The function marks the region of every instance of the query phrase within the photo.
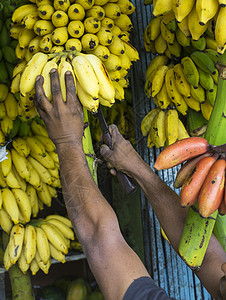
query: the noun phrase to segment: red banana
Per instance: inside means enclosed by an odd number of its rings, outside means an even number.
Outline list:
[[[219,155],[214,155],[214,156],[202,158],[194,167],[190,176],[187,177],[181,189],[180,194],[181,202],[180,202],[182,207],[187,207],[192,205],[196,203],[198,199],[199,193],[204,182],[210,169],[215,162]]]
[[[222,200],[220,205],[218,209],[219,213],[219,214],[224,215],[226,215],[226,201],[225,196]]]
[[[173,188],[178,188],[182,187],[182,186],[186,179],[191,173],[194,167],[202,158],[211,156],[214,154],[211,152],[207,152],[199,156],[192,159],[191,159],[181,166],[180,170],[178,172],[175,180],[173,186],[175,187]]]
[[[224,188],[225,180],[225,160],[223,159],[219,159],[214,163],[209,172],[203,184],[199,194],[198,201],[198,206],[200,215],[205,218],[209,216],[218,209],[223,198],[224,192],[225,186]]]
[[[155,163],[154,166],[157,170],[168,169],[173,167],[181,163],[190,159],[198,156],[208,151],[210,147],[210,146],[207,140],[203,138],[199,137],[191,137],[176,141],[175,143],[170,145],[161,152],[157,158]]]

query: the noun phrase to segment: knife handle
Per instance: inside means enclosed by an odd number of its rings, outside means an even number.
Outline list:
[[[116,169],[116,175],[119,182],[124,192],[128,195],[132,194],[136,189],[136,187],[130,178],[124,173]],[[103,139],[104,141],[109,147],[110,148],[112,147],[111,138],[111,136],[109,132],[105,132],[103,135]]]

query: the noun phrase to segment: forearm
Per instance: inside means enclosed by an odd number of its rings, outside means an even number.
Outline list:
[[[111,207],[102,195],[99,190],[92,177],[82,148],[77,147],[77,145],[69,144],[65,144],[57,146],[57,150],[59,157],[62,188],[65,204],[70,218],[77,235],[84,247],[89,244],[88,240],[94,241],[93,237],[94,235],[97,239],[103,226],[117,226],[117,220],[114,212]],[[70,159],[68,159],[68,153],[70,153]]]

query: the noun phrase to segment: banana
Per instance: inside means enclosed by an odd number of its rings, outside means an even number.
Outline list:
[[[115,91],[115,99],[119,100],[120,101],[124,100],[125,99],[125,95],[124,88],[118,83],[120,82],[113,81],[112,83],[114,87]],[[109,102],[109,99],[108,101],[110,104],[112,107],[112,104],[116,101],[112,100],[112,102]],[[101,105],[103,102],[103,100],[102,98],[102,103],[100,101]]]
[[[87,53],[96,55],[97,57],[103,61],[105,61],[109,58],[110,54],[109,48],[100,44],[93,50],[87,51]]]
[[[207,120],[209,120],[212,112],[213,110],[213,105],[212,107],[211,103],[207,100],[206,99],[204,103],[201,103],[201,110],[203,117]]]
[[[173,68],[175,80],[177,89],[179,92],[180,93],[186,97],[190,97],[191,96],[190,85],[187,81],[185,77],[184,73],[182,69],[182,65],[179,63],[173,67]]]
[[[195,40],[191,39],[191,46],[196,49],[202,51],[206,48],[206,40],[204,36],[201,37],[197,40]]]
[[[112,42],[108,47],[109,50],[111,54],[120,55],[125,53],[125,47],[123,41],[118,37],[114,35],[112,35]]]
[[[25,15],[21,21],[22,27],[28,29],[33,29],[34,25],[39,18],[38,13],[36,10],[35,12],[27,14],[28,15]]]
[[[70,1],[68,0],[64,0],[63,2],[60,0],[55,0],[53,1],[53,5],[56,11],[57,10],[61,10],[66,12],[68,9],[70,5]]]
[[[107,28],[102,26],[98,32],[97,33],[97,37],[99,41],[100,44],[104,46],[108,46],[112,43],[113,37],[113,35],[110,29]]]
[[[85,56],[79,55],[72,59],[72,64],[75,75],[82,89],[94,99],[98,99],[99,89],[99,83],[91,63],[90,62]],[[87,79],[90,83],[88,86],[87,83]]]
[[[4,102],[0,102],[0,120],[3,120],[4,119],[6,115],[6,111],[5,107]]]
[[[108,2],[110,1],[108,0],[94,0],[94,4],[97,5],[103,6],[104,5]]]
[[[141,128],[142,134],[143,136],[147,136],[150,131],[152,122],[155,116],[160,112],[160,108],[155,108],[153,109],[146,115],[145,116],[142,120],[141,124]]]
[[[78,20],[82,21],[84,18],[86,13],[85,10],[82,5],[76,2],[75,4],[70,5],[70,6],[67,13],[70,20]]]
[[[218,0],[220,7],[225,7],[226,5],[226,4],[225,0]]]
[[[45,219],[46,221],[52,219],[56,219],[62,222],[67,226],[71,228],[73,227],[71,222],[69,218],[56,214],[54,215],[48,215]]]
[[[37,250],[41,259],[45,265],[46,264],[50,258],[50,251],[49,242],[45,233],[42,228],[37,227],[35,228],[36,232],[36,244]]]
[[[50,78],[50,71],[53,69],[58,69],[58,67],[57,63],[55,59],[51,59],[53,60],[49,60],[45,65],[41,73],[42,77],[43,75],[44,81],[43,86],[44,92],[46,96],[51,103],[52,99],[51,83]]]
[[[153,120],[151,124],[151,126],[150,133],[152,142],[154,143],[156,147],[163,147],[166,141],[165,122],[165,118],[166,112],[162,110],[160,110],[156,115]]]
[[[11,119],[6,115],[2,121],[1,122],[1,129],[5,136],[8,136],[12,130],[13,128],[13,120]]]
[[[9,33],[11,38],[12,37],[14,39],[18,40],[19,36],[20,33],[23,28],[21,25],[16,25],[11,27]]]
[[[6,248],[4,253],[3,260],[4,266],[6,270],[10,270],[9,269],[12,265],[11,260],[10,262],[9,251],[9,242]]]
[[[215,16],[218,10],[219,4],[218,0],[211,0],[207,2],[206,2],[202,0],[197,0],[195,5],[199,20],[199,24],[203,26],[204,25],[211,19]]]
[[[26,137],[24,138],[26,143],[27,143],[30,149],[30,152],[32,152],[36,154],[44,157],[46,156],[46,152],[45,147],[40,141],[33,136],[29,137]]]
[[[12,160],[14,165],[17,171],[21,177],[27,181],[29,181],[30,175],[28,168],[27,161],[25,157],[18,154],[16,150],[14,149],[11,150]]]
[[[216,49],[207,48],[204,50],[204,54],[205,52],[210,58],[213,62],[214,64],[218,62],[219,58],[219,54],[217,53]]]
[[[37,53],[36,53],[28,63],[23,72],[21,76],[20,85],[20,91],[22,95],[26,95],[27,93],[31,92],[34,87],[36,78],[39,74],[41,74],[43,68],[47,62],[48,58],[48,57],[46,54],[39,52]]]
[[[46,221],[48,225],[49,224],[54,225],[63,235],[64,237],[68,239],[73,240],[75,239],[75,237],[74,233],[72,229],[66,225],[61,221],[57,219],[52,218]]]
[[[50,242],[49,244],[50,252],[51,257],[56,260],[61,262],[64,263],[66,262],[65,258],[65,254],[64,254],[53,246]]]
[[[225,31],[224,28],[225,24],[224,22],[226,15],[224,8],[225,7],[220,7],[219,13],[217,17],[216,25],[215,30],[215,38],[217,45],[217,50],[219,54],[223,54],[225,49],[226,37]]]
[[[212,60],[206,53],[199,51],[194,51],[190,56],[191,58],[197,66],[205,72],[212,74],[214,72],[215,68],[214,62]]]
[[[48,137],[48,133],[46,129],[42,124],[38,124],[35,120],[32,120],[31,125],[31,129],[34,134],[42,135],[43,136]]]
[[[198,87],[199,79],[199,74],[196,66],[193,61],[190,57],[186,56],[187,57],[182,58],[181,63],[183,72],[184,72],[185,77],[189,84],[190,84],[196,88]]]
[[[178,137],[178,114],[177,110],[173,109],[170,109],[166,111],[165,116],[165,123],[166,141],[166,146],[170,145],[177,141]]]
[[[61,27],[55,28],[52,32],[52,42],[56,45],[61,45],[65,44],[68,39],[68,33],[71,34],[71,31],[69,31],[70,22],[68,26],[69,27]]]
[[[133,28],[133,25],[131,20],[129,16],[125,14],[121,14],[120,16],[115,19],[114,20],[114,24],[119,27],[122,31],[126,31],[130,32]]]
[[[82,45],[80,40],[76,38],[70,38],[70,40],[69,38],[65,44],[65,49],[68,50],[73,50],[71,51],[77,50],[79,52],[83,51],[82,50]]]
[[[22,250],[20,256],[18,259],[18,265],[23,274],[26,274],[28,269],[29,269],[30,265],[30,264],[27,263],[26,258],[24,252],[24,247],[23,245]]]
[[[81,38],[82,49],[85,51],[92,50],[96,48],[99,44],[98,31],[97,35],[89,33],[84,34]]]
[[[163,85],[166,73],[168,70],[168,66],[162,65],[164,66],[160,66],[157,68],[151,83],[151,96],[153,97],[157,95],[162,87],[162,85]]]
[[[128,0],[118,0],[117,3],[118,6],[120,7],[121,13],[128,15],[132,14],[135,10],[135,8],[133,4],[133,3]]]
[[[18,43],[15,49],[15,54],[17,58],[22,60],[23,59],[25,58],[25,55],[27,48],[25,48],[21,49],[19,43]]]
[[[153,15],[156,17],[160,15],[162,15],[171,11],[173,7],[173,5],[172,1],[166,0],[167,1],[160,0],[156,0],[153,11]]]
[[[99,93],[101,96],[102,97],[110,102],[114,102],[115,92],[115,90],[111,80],[105,67],[102,61],[96,56],[91,54],[86,54],[85,57],[90,63],[95,73],[97,79],[99,83]]]
[[[12,159],[10,150],[9,150],[6,152],[6,156],[4,160],[3,161],[2,160],[0,164],[3,176],[6,177],[7,177],[7,176],[9,173],[12,167]]]
[[[33,217],[36,217],[39,211],[38,204],[38,200],[36,192],[36,190],[31,184],[27,184],[26,191],[27,194],[29,198],[31,204],[32,212]]]
[[[36,263],[37,263],[39,268],[46,274],[48,274],[50,265],[51,265],[51,260],[50,258],[46,264],[44,264],[44,263],[40,257],[39,253],[38,252],[37,250],[35,256]]]
[[[145,76],[145,80],[147,80],[147,79],[154,69],[156,69],[160,66],[164,65],[168,65],[167,64],[169,60],[165,55],[158,55],[154,57],[149,64],[146,70]]]
[[[19,6],[19,7],[15,9],[12,15],[12,22],[15,23],[20,24],[22,21],[23,17],[29,14],[37,11],[37,9],[36,5],[32,4],[27,4],[25,5]]]
[[[87,10],[86,10],[85,14],[86,18],[93,17],[98,19],[101,20],[105,17],[105,11],[103,7],[98,5],[93,5],[95,6],[91,6],[93,7],[91,8]]]
[[[65,240],[60,233],[57,228],[53,225],[47,224],[45,223],[40,226],[44,231],[45,232],[48,239],[51,244],[58,250],[64,253],[65,254],[67,254],[68,250],[68,248],[65,242]]]
[[[35,38],[31,40],[28,46],[28,49],[30,53],[35,54],[38,52],[39,52],[40,48],[39,46],[40,40],[43,38],[40,36],[36,36]]]
[[[45,4],[38,7],[38,14],[40,18],[46,20],[50,20],[52,16],[52,15],[55,11],[55,10],[52,5],[48,4]]]
[[[26,192],[21,189],[14,189],[13,187],[12,191],[17,202],[17,204],[19,208],[21,213],[25,220],[25,222],[29,222],[30,221],[31,213],[31,206],[30,201],[26,193]]]
[[[49,137],[47,137],[39,135],[38,135],[33,136],[40,141],[44,146],[46,150],[46,151],[50,152],[52,151],[56,151],[56,147],[55,145]]]
[[[125,48],[125,54],[127,54],[127,55],[132,62],[139,60],[139,54],[136,48],[134,47],[129,43],[125,41],[123,41]]]
[[[18,110],[17,101],[15,97],[12,93],[8,93],[8,94],[4,102],[5,107],[6,111],[7,114],[10,119],[15,120],[18,115]]]
[[[198,68],[199,76],[199,82],[203,89],[212,91],[214,87],[214,81],[212,75],[209,73],[204,72],[202,69]]]
[[[21,61],[14,67],[13,72],[12,78],[13,78],[17,75],[21,73],[24,69],[26,65],[26,61],[24,60]]]
[[[97,112],[97,110],[99,106],[99,102],[98,97],[95,101],[94,98],[87,93],[85,91],[80,84],[78,80],[77,82],[77,94],[80,101],[83,106],[89,111],[93,113]],[[51,153],[53,153],[52,151]]]
[[[175,32],[176,36],[176,38],[179,44],[183,47],[189,47],[191,43],[191,39],[190,37],[185,35],[183,31],[178,27],[177,28]]]
[[[19,88],[20,84],[20,81],[21,75],[19,72],[11,81],[10,91],[14,94],[19,92],[20,90],[20,86]]]
[[[156,50],[159,55],[163,55],[165,52],[167,48],[167,43],[163,37],[161,33],[160,33],[156,39],[155,38],[154,45]]]
[[[34,275],[39,271],[39,266],[37,262],[36,263],[36,259],[33,259],[30,265],[31,274]]]
[[[36,35],[40,36],[44,36],[44,35],[52,33],[54,29],[55,28],[50,20],[45,20],[39,19],[39,21],[38,19],[34,25],[33,29],[36,34]]]
[[[36,171],[38,174],[40,178],[43,182],[47,184],[51,184],[52,182],[51,175],[47,169],[35,159],[30,156],[27,159]],[[28,181],[30,184],[32,183]]]
[[[200,111],[201,108],[200,103],[199,101],[198,101],[193,97],[192,96],[188,97],[183,96],[184,99],[188,106],[189,107],[194,110],[196,111]]]
[[[191,96],[195,98],[195,99],[201,103],[204,103],[205,101],[205,92],[203,88],[202,88],[200,84],[197,85],[199,86],[195,89],[192,85],[191,88]]]
[[[55,163],[56,164],[60,165],[59,164],[59,160],[58,155],[55,151],[53,152],[48,152],[48,153],[51,157]]]
[[[13,226],[11,231],[10,234],[10,238],[8,248],[8,252],[11,264],[15,264],[19,257],[21,253],[23,244],[24,236],[24,226],[21,224],[17,224]]]
[[[210,146],[207,140],[203,138],[199,137],[191,137],[186,139],[180,140],[169,146],[162,151],[157,158],[156,162],[155,162],[154,166],[157,170],[168,169],[181,163],[204,153],[208,151]]]
[[[52,2],[52,0],[36,0],[35,2],[37,7],[48,4],[51,4]]]
[[[108,72],[119,70],[121,70],[122,66],[122,63],[119,56],[111,53],[109,57],[106,61],[103,62]]]
[[[49,185],[47,185],[48,190],[51,197],[53,198],[57,198],[58,194],[56,188]]]
[[[114,81],[118,82],[121,77],[121,75],[120,71],[117,70],[115,71],[108,72],[109,75],[112,81]]]
[[[195,2],[195,0],[182,2],[178,0],[174,1],[173,2],[172,8],[176,18],[177,22],[179,22],[179,23],[187,16],[188,16],[194,6]]]
[[[79,38],[84,35],[85,29],[84,24],[79,20],[73,20],[75,21],[71,21],[68,26],[68,32],[70,36],[75,38]],[[91,31],[90,33],[92,33]]]
[[[156,100],[157,104],[156,105],[162,109],[165,109],[171,105],[172,103],[168,94],[167,91],[165,82],[164,82],[161,89],[157,95],[156,96]]]
[[[19,188],[21,187],[19,182],[16,177],[12,169],[11,168],[8,174],[5,179],[6,183],[7,184],[9,188]]]
[[[199,22],[199,18],[196,9],[195,5],[194,5],[191,11],[188,15],[188,26],[191,36],[193,40],[197,40],[203,35],[206,30],[208,26],[208,23],[204,25],[200,25]]]
[[[20,31],[18,39],[19,45],[21,49],[28,47],[28,46],[30,42],[30,41],[34,39],[36,35],[34,31],[31,29],[24,28]]]
[[[6,188],[7,186],[7,184],[5,180],[4,176],[2,172],[2,168],[0,168],[0,184],[1,188]]]
[[[51,17],[52,22],[55,27],[64,27],[68,25],[69,19],[68,14],[66,12],[59,10],[58,10],[54,12]]]
[[[99,97],[99,104],[105,106],[109,107],[110,109],[113,105],[113,103],[111,103],[107,100],[103,98],[100,96]]]
[[[13,226],[13,223],[10,216],[5,210],[5,209],[2,208],[4,207],[1,207],[0,212],[0,225],[3,230],[4,231],[9,235]]]
[[[85,19],[83,23],[85,32],[87,33],[91,33],[94,34],[98,32],[100,30],[101,24],[100,20],[94,17],[89,17],[85,18]]]
[[[24,191],[26,191],[26,189],[27,185],[25,180],[19,175],[15,167],[13,166],[12,165],[12,170],[19,184],[21,189]]]
[[[8,86],[4,84],[0,84],[0,102],[4,101],[6,98],[8,94],[9,90]]]
[[[161,22],[161,33],[164,40],[169,44],[173,44],[175,37],[175,33],[170,31],[163,22],[162,20]]]
[[[166,26],[171,32],[175,32],[177,27],[177,25],[174,12],[172,11],[169,12],[163,15],[162,20],[163,22]]]
[[[104,8],[105,13],[105,17],[113,19],[115,22],[115,18],[116,20],[121,14],[121,10],[119,6],[115,3],[111,3],[109,2],[102,6],[103,10]]]
[[[45,53],[50,53],[51,50],[53,46],[52,39],[52,34],[47,34],[45,35],[40,39],[39,43],[39,47],[40,51],[44,52]]]
[[[46,168],[49,169],[53,169],[55,165],[54,166],[54,162],[48,153],[46,153],[46,155],[44,157],[38,154],[31,151],[30,155],[40,163]]]
[[[206,100],[208,100],[212,106],[214,106],[217,94],[217,86],[215,83],[212,90],[210,90],[206,91]]]

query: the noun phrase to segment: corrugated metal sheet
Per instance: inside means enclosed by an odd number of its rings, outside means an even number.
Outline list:
[[[177,299],[186,300],[198,300],[202,299],[209,300],[211,297],[199,280],[192,272],[177,254],[174,250],[161,236],[159,223],[150,205],[141,191],[141,203],[143,222],[143,230],[145,245],[144,244],[146,266],[157,285],[163,288],[167,291],[168,295]],[[137,150],[144,160],[152,167],[157,156],[160,150],[155,148],[148,149],[146,145],[146,138],[143,138],[140,129],[140,124],[142,119],[149,110],[155,106],[150,102],[144,94],[145,72],[151,58],[150,54],[146,54],[143,43],[143,33],[151,17],[151,7],[144,5],[143,0],[132,1],[136,8],[136,12],[131,16],[134,27],[132,34],[132,44],[138,49],[140,56],[140,61],[133,65],[131,75],[131,82],[133,97],[135,114]],[[173,183],[177,172],[177,168],[157,173],[173,190]]]

